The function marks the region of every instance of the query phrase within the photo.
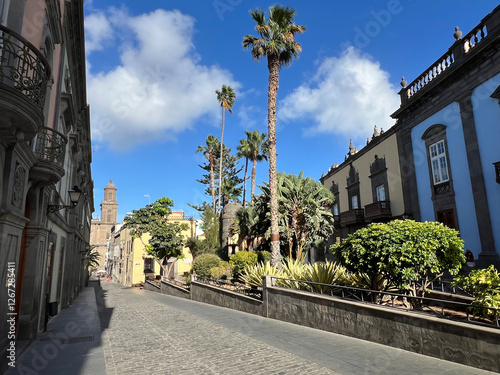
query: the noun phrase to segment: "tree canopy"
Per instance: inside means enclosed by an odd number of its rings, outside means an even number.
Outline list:
[[[267,20],[263,10],[257,9],[251,10],[250,15],[256,23],[255,28],[260,37],[245,34],[242,45],[244,49],[250,49],[253,60],[258,61],[267,57],[267,64],[269,73],[268,84],[268,135],[270,203],[269,207],[270,217],[270,235],[272,259],[272,265],[280,265],[280,244],[277,187],[278,182],[276,160],[277,156],[276,147],[276,110],[277,92],[279,85],[279,71],[281,67],[290,65],[293,59],[298,57],[301,50],[300,44],[296,42],[295,35],[305,31],[306,27],[295,24],[293,20],[296,14],[295,9],[277,4],[269,7],[269,16]]]
[[[167,264],[169,258],[174,257],[179,259],[183,257],[184,238],[182,232],[188,228],[187,224],[168,221],[168,216],[172,213],[171,209],[174,203],[171,199],[163,197],[139,210],[133,210],[132,214],[127,214],[124,219],[124,229],[129,228],[132,236],[143,241],[142,236],[149,233],[150,238],[147,244],[143,242],[147,253],[153,255],[164,271],[164,274],[168,274]]]
[[[457,274],[465,261],[463,250],[463,242],[457,231],[437,222],[417,222],[410,220],[395,220],[388,223],[373,223],[366,227],[358,230],[339,243],[332,245],[332,252],[343,265],[351,272],[367,274],[373,282],[371,289],[376,290],[381,290],[380,286],[385,280],[413,296],[422,296],[430,283],[440,277],[447,271],[453,275]]]
[[[305,253],[314,246],[321,247],[321,243],[325,241],[333,232],[333,217],[329,209],[334,200],[333,194],[324,186],[309,177],[304,178],[302,172],[298,175],[282,173],[278,174],[278,206],[280,230],[280,240],[282,248],[282,254],[299,262],[303,259]],[[237,228],[232,228],[245,238],[249,247],[259,238],[268,240],[270,232],[270,219],[269,215],[270,195],[269,185],[266,183],[260,187],[262,194],[255,197],[255,201],[246,208],[242,208],[237,214]]]

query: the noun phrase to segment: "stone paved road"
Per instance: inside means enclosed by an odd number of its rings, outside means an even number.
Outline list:
[[[488,374],[489,372],[356,339],[204,304],[134,288],[128,288],[112,283],[103,283],[101,291],[97,290],[97,299],[102,328],[102,339],[107,375],[130,374],[267,374],[438,374]]]

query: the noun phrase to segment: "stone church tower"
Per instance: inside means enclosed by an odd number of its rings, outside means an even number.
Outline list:
[[[117,189],[111,179],[104,189],[104,197],[101,203],[101,217],[97,219],[92,219],[90,237],[90,244],[95,246],[101,255],[99,262],[99,266],[98,270],[105,270],[105,259],[107,248],[107,243],[112,231],[112,229],[117,223],[117,214],[118,204],[116,200],[116,195]]]
[[[116,224],[117,212],[118,204],[116,200],[116,190],[117,192],[116,186],[112,183],[111,179],[104,189],[104,198],[101,204],[101,222],[106,223],[111,223]]]

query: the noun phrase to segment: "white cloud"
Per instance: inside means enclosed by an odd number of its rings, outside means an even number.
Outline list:
[[[108,40],[111,40],[113,37],[113,31],[111,25],[106,17],[103,13],[99,12],[90,15],[85,18],[85,43],[86,53],[88,54],[96,50],[102,50],[104,47],[103,43]]]
[[[110,71],[88,74],[88,100],[91,106],[93,139],[98,142],[108,142],[112,148],[123,150],[154,140],[174,139],[176,134],[191,127],[197,119],[209,119],[215,123],[220,114],[215,95],[215,90],[220,88],[222,84],[230,85],[237,90],[239,85],[228,71],[216,66],[202,65],[201,58],[196,52],[192,39],[194,31],[194,19],[177,11],[157,10],[151,13],[133,17],[126,14],[123,10],[111,9],[107,15],[108,22],[112,26],[120,56],[120,65]],[[89,57],[93,67],[98,65]]]
[[[297,119],[309,118],[313,120],[313,124],[309,129],[305,129],[309,134],[326,133],[332,133],[350,137],[354,139],[364,139],[372,134],[374,125],[386,130],[395,123],[389,116],[399,107],[399,97],[396,89],[389,81],[389,74],[381,69],[379,64],[353,47],[348,47],[340,57],[332,57],[324,59],[310,82],[302,85],[296,89],[281,102],[278,114],[281,120],[290,121]]]

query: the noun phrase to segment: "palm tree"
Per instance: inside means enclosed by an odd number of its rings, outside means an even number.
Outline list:
[[[88,255],[88,267],[93,270],[96,269],[99,265],[101,254],[98,252],[97,245],[90,245],[90,249]]]
[[[269,148],[269,181],[271,193],[270,199],[271,235],[272,265],[278,265],[280,261],[280,252],[277,193],[276,146],[276,106],[277,92],[279,85],[279,69],[284,66],[289,66],[294,58],[298,57],[301,50],[300,44],[295,41],[295,34],[302,33],[307,27],[297,25],[293,22],[296,12],[293,8],[274,5],[269,8],[269,18],[267,22],[263,11],[259,9],[251,10],[250,13],[253,19],[257,23],[256,30],[259,35],[258,38],[251,35],[244,36],[243,43],[243,49],[251,49],[251,53],[254,60],[259,61],[266,57],[269,71],[268,98],[268,126]]]
[[[252,132],[246,131],[247,138],[251,151],[251,156],[250,158],[253,164],[252,168],[251,183],[251,202],[255,194],[256,174],[256,167],[257,163],[263,160],[267,160],[268,152],[268,143],[266,139],[267,135],[266,133],[259,134],[258,129]]]
[[[220,155],[223,156],[223,140],[225,120],[225,112],[226,108],[232,114],[232,107],[234,104],[235,98],[235,94],[233,90],[230,86],[222,85],[221,91],[216,90],[217,99],[220,104],[222,108],[222,128],[220,146]],[[223,159],[221,156],[220,160],[219,171],[219,191],[218,212],[221,213],[221,199],[223,180]]]
[[[219,145],[219,141],[218,138],[212,135],[208,135],[206,142],[206,146],[199,145],[196,153],[202,152],[205,157],[209,160],[210,168],[210,184],[211,192],[213,203],[213,209],[215,210],[216,206],[215,189],[214,164],[214,153],[217,149]]]
[[[248,162],[252,155],[252,152],[248,139],[240,139],[240,144],[237,148],[238,151],[236,156],[240,158],[243,157],[245,158],[245,166],[243,190],[243,207],[245,207],[246,203],[246,186],[247,178]],[[248,133],[247,136],[248,138]]]

